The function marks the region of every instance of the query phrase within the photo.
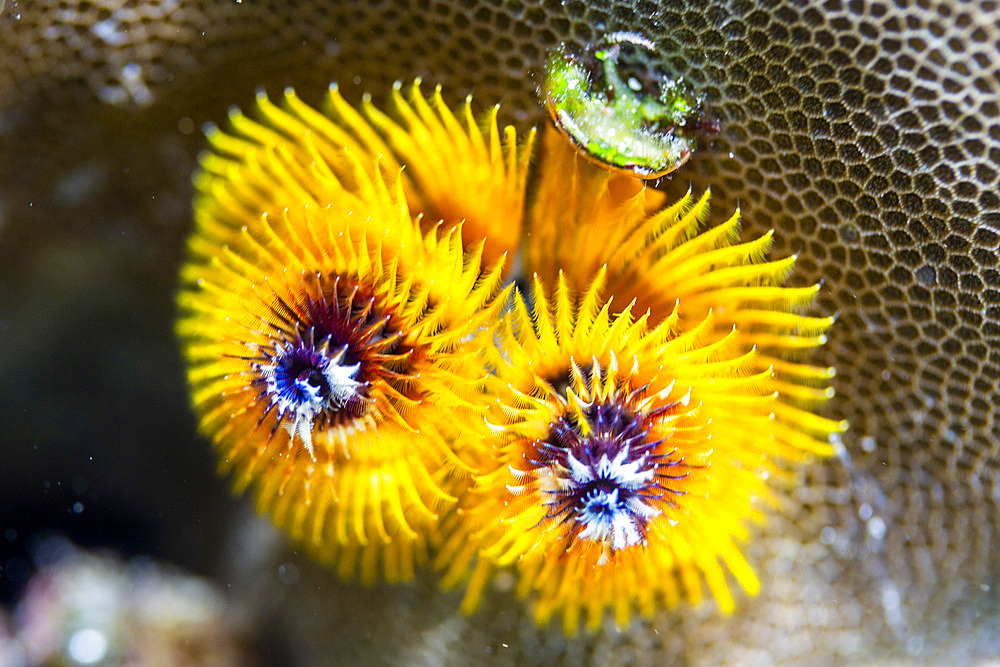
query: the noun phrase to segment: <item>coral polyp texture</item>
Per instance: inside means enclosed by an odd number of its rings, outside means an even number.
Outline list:
[[[259,506],[322,559],[336,561],[343,576],[354,576],[359,566],[363,580],[408,578],[422,553],[425,529],[453,499],[450,488],[468,473],[457,434],[474,434],[482,422],[469,400],[483,380],[482,347],[491,341],[484,331],[504,302],[500,281],[501,262],[491,268],[482,263],[482,243],[462,244],[462,225],[420,227],[420,218],[411,215],[400,182],[390,189],[370,156],[328,146],[325,159],[305,134],[297,145],[260,127],[259,145],[216,131],[210,133],[216,151],[205,158],[196,205],[196,228],[189,242],[189,260],[183,269],[178,329],[189,361],[189,380],[202,431],[214,440],[224,467],[232,469],[239,489],[253,485]],[[258,127],[236,122],[249,135]],[[253,188],[270,182],[271,191]]]
[[[767,261],[770,236],[739,243],[739,215],[704,229],[709,196],[673,203],[632,174],[611,172],[580,155],[554,130],[547,131],[530,202],[525,198],[534,132],[520,143],[512,130],[498,131],[496,107],[477,125],[468,100],[458,117],[445,107],[438,90],[428,102],[416,83],[406,98],[396,86],[394,112],[382,113],[367,99],[358,113],[331,86],[326,112],[314,111],[288,90],[280,107],[259,94],[255,119],[232,111],[230,131],[208,129],[212,151],[202,159],[189,261],[182,271],[180,334],[184,342],[195,408],[239,488],[254,487],[260,507],[346,578],[402,580],[431,555],[446,587],[468,580],[463,609],[475,610],[493,573],[511,567],[540,624],[560,614],[566,633],[576,633],[582,615],[594,630],[609,609],[623,626],[636,610],[648,617],[659,607],[703,600],[706,588],[725,614],[735,608],[734,584],[753,595],[761,585],[743,549],[801,463],[832,453],[831,437],[845,426],[813,412],[829,395],[830,372],[798,357],[821,343],[833,319],[802,315],[818,289],[783,287],[795,258]],[[534,276],[526,293],[515,292],[512,255],[519,251]]]

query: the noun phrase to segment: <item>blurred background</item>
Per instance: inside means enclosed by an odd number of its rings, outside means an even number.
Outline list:
[[[0,659],[120,663],[130,655],[161,656],[143,664],[338,664],[351,662],[429,664],[578,662],[647,664],[788,663],[984,664],[1000,659],[1000,193],[1000,7],[990,2],[853,0],[751,2],[447,0],[242,0],[6,0],[0,4],[0,598],[5,611],[0,628]],[[230,105],[248,108],[259,87],[275,95],[288,85],[315,103],[333,80],[351,101],[366,92],[383,101],[393,82],[421,76],[455,102],[472,91],[479,112],[498,102],[521,131],[544,120],[535,89],[545,52],[564,41],[581,48],[616,30],[640,31],[657,45],[661,68],[695,86],[721,131],[660,187],[673,194],[712,187],[714,220],[740,206],[747,235],[776,228],[775,253],[800,252],[795,282],[826,282],[817,311],[841,313],[820,360],[839,369],[829,415],[850,419],[841,457],[809,468],[747,550],[763,581],[761,596],[740,600],[735,616],[721,619],[711,603],[665,611],[654,621],[567,640],[557,629],[536,629],[501,578],[486,607],[467,619],[457,615],[458,597],[436,592],[432,581],[371,590],[343,583],[300,556],[217,477],[210,445],[196,435],[173,330],[175,277],[190,224],[191,179],[207,121],[223,125]],[[209,647],[186,654],[149,640],[165,633],[140,610],[149,589],[175,592],[175,632],[181,645]],[[97,612],[73,606],[72,589],[108,592],[101,620],[40,631],[41,619],[78,619]],[[198,626],[217,628],[217,643],[196,637]]]

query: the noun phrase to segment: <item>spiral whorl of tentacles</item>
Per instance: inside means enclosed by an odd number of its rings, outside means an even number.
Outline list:
[[[194,406],[238,488],[252,487],[260,508],[346,578],[402,580],[431,559],[449,586],[469,578],[464,609],[474,609],[492,572],[511,567],[542,624],[557,612],[571,633],[584,612],[593,628],[609,608],[622,625],[636,609],[648,616],[659,606],[699,600],[704,581],[724,612],[734,608],[729,576],[752,594],[760,586],[740,547],[797,463],[831,453],[830,436],[845,426],[817,415],[833,371],[809,365],[802,355],[822,342],[833,319],[800,315],[818,289],[782,287],[795,258],[766,261],[770,236],[739,243],[738,214],[716,227],[703,227],[709,196],[669,204],[639,179],[583,159],[558,133],[548,131],[540,155],[532,156],[533,134],[519,142],[512,129],[498,130],[496,108],[478,125],[468,102],[456,117],[436,92],[428,102],[416,83],[406,98],[396,89],[394,112],[384,113],[366,101],[360,114],[331,89],[325,111],[314,110],[287,91],[280,106],[259,95],[255,120],[234,111],[228,132],[209,128],[210,151],[202,160],[188,260],[181,272],[179,332],[186,356]],[[514,256],[520,249],[531,289],[515,290]],[[529,161],[536,158],[534,197],[526,202]]]

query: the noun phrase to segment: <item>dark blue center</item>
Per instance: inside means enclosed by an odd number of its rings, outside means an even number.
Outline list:
[[[321,352],[300,339],[293,348],[284,352],[275,359],[276,365],[274,374],[275,390],[282,399],[301,404],[325,400],[330,393],[331,389],[324,372],[330,362],[325,352]]]

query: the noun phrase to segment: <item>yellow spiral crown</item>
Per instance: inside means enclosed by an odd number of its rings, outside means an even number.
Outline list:
[[[346,578],[405,580],[430,557],[448,587],[466,581],[465,611],[475,609],[493,573],[511,567],[540,624],[559,613],[568,634],[576,631],[582,614],[594,630],[608,609],[622,625],[633,615],[702,598],[705,584],[724,613],[734,608],[733,582],[752,595],[761,586],[741,547],[801,462],[832,453],[831,436],[847,426],[814,413],[831,394],[832,370],[810,365],[803,355],[823,342],[833,319],[803,314],[819,287],[783,287],[795,258],[767,260],[772,235],[740,243],[738,215],[707,229],[708,194],[668,204],[642,181],[584,161],[556,132],[546,132],[530,200],[526,196],[534,133],[519,143],[513,128],[498,129],[496,106],[477,124],[468,99],[459,115],[448,110],[438,89],[426,99],[417,82],[405,97],[397,85],[389,114],[365,100],[359,113],[332,87],[322,113],[287,91],[279,105],[259,95],[254,118],[232,111],[229,130],[208,129],[211,150],[202,161],[188,261],[181,273],[179,332],[189,364],[193,404],[238,488],[252,487],[260,508]],[[530,273],[530,291],[514,292],[515,253]]]
[[[257,104],[276,129],[233,113],[234,135],[208,131],[215,152],[204,157],[188,261],[181,273],[179,332],[189,363],[189,380],[202,431],[214,440],[224,466],[235,471],[237,490],[253,485],[259,506],[322,559],[336,561],[343,576],[352,576],[359,564],[364,581],[373,581],[381,570],[389,580],[409,578],[424,548],[425,530],[454,499],[449,489],[470,471],[456,442],[458,433],[475,433],[483,420],[469,417],[481,409],[470,401],[486,375],[481,352],[506,298],[502,291],[502,255],[491,267],[483,264],[483,241],[463,244],[464,223],[421,225],[421,217],[411,215],[398,169],[390,187],[377,157],[346,148],[336,149],[261,97]]]

